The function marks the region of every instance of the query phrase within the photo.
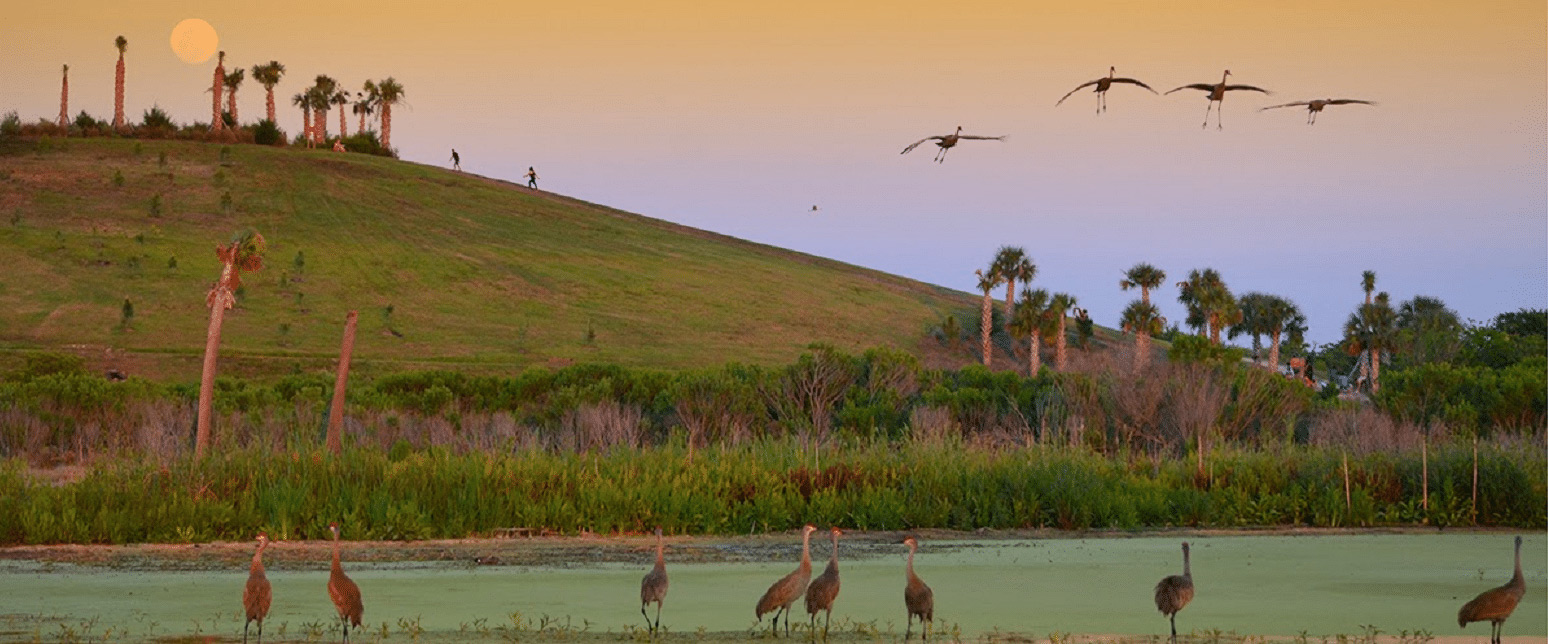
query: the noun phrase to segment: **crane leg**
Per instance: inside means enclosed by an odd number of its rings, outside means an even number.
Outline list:
[[[263,622],[260,620],[258,621],[257,636],[257,640],[258,644],[262,644],[262,631],[263,625],[262,627]]]
[[[1217,122],[1217,130],[1223,130],[1223,101],[1221,101],[1221,107],[1216,110]]]
[[[911,632],[913,617],[912,613],[909,613],[907,619],[904,642],[907,642],[910,636]]]
[[[923,641],[928,641],[928,637],[933,627],[933,617],[932,619],[926,620],[922,619],[923,625],[923,633],[922,637]]]
[[[815,612],[810,613],[809,634],[809,638],[815,642],[816,637],[815,622]]]
[[[654,633],[654,627],[651,622],[650,618],[646,610],[647,603],[642,602],[641,611],[644,618],[646,622],[648,629],[651,633]]]
[[[657,613],[654,626],[652,630],[654,631],[659,630],[660,622],[660,614],[662,606],[662,602],[658,600],[657,605]]]
[[[1207,102],[1206,113],[1205,118],[1202,125],[1200,129],[1207,128],[1207,122],[1209,114],[1213,107],[1213,101]]]
[[[252,620],[248,620],[244,622],[244,630],[243,643],[246,644],[248,640],[248,628]]]
[[[1172,644],[1176,644],[1177,634],[1175,624],[1175,612],[1170,616],[1171,632],[1171,640]]]
[[[829,627],[831,619],[831,607],[826,611],[825,618],[825,623],[823,633],[823,637],[825,643],[828,638]]]

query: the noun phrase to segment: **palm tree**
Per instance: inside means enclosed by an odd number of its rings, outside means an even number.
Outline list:
[[[1141,300],[1135,300],[1126,307],[1120,318],[1120,328],[1124,331],[1135,335],[1135,344],[1134,369],[1138,372],[1148,364],[1150,356],[1150,340],[1152,336],[1161,332],[1165,325],[1165,319],[1160,315],[1159,310],[1154,304],[1145,303]]]
[[[1120,288],[1125,291],[1135,288],[1141,289],[1141,301],[1150,304],[1149,294],[1150,290],[1159,286],[1165,280],[1165,272],[1150,264],[1141,261],[1126,271],[1123,278],[1120,282]]]
[[[225,82],[225,71],[223,66],[225,55],[225,51],[219,51],[218,60],[214,73],[214,78],[211,90],[213,94],[213,102],[212,131],[222,131],[224,123],[221,117],[222,109],[222,92]]]
[[[69,66],[66,64],[62,66],[62,85],[60,110],[58,118],[58,126],[63,129],[68,127],[69,122],[68,115],[68,74]]]
[[[1023,289],[1022,299],[1010,317],[1007,327],[1013,337],[1028,339],[1028,376],[1035,378],[1040,370],[1040,339],[1047,325],[1049,294],[1045,289]]]
[[[317,75],[313,87],[313,107],[319,116],[314,120],[315,124],[314,130],[318,135],[317,143],[322,144],[326,143],[328,137],[327,122],[327,115],[333,94],[337,91],[338,85],[337,81],[326,75]]]
[[[1373,303],[1361,306],[1356,312],[1351,314],[1345,325],[1345,341],[1347,350],[1353,355],[1358,355],[1362,352],[1367,353],[1369,368],[1369,381],[1371,393],[1379,392],[1379,361],[1381,352],[1394,350],[1396,346],[1396,314],[1390,306],[1387,293],[1383,292],[1377,295]]]
[[[365,118],[374,112],[373,97],[366,92],[356,92],[356,100],[353,105],[352,110],[358,116],[357,135],[364,135],[364,122]],[[367,81],[366,82],[374,92],[374,85]]]
[[[1399,333],[1399,343],[1416,363],[1449,360],[1458,350],[1463,326],[1456,312],[1450,309],[1439,298],[1420,295],[1402,303],[1397,310],[1397,325]]]
[[[240,273],[261,270],[265,241],[261,235],[251,229],[236,233],[227,245],[216,247],[217,257],[222,264],[222,273],[207,295],[207,304],[211,309],[203,367],[197,416],[195,457],[202,457],[208,444],[211,424],[211,406],[217,357],[224,311],[234,306],[235,294],[241,283]]]
[[[269,121],[277,124],[274,94],[274,88],[286,71],[285,67],[277,61],[272,60],[266,64],[256,65],[252,68],[252,78],[266,88],[266,113]]]
[[[1253,339],[1254,357],[1258,354],[1261,336],[1269,336],[1271,343],[1267,363],[1271,369],[1277,369],[1282,335],[1288,329],[1293,329],[1304,325],[1305,319],[1296,306],[1288,300],[1276,295],[1254,292],[1242,295],[1239,301],[1242,317],[1240,321],[1229,328],[1229,337],[1234,338],[1244,333],[1251,335]]]
[[[1066,323],[1066,313],[1077,306],[1077,299],[1072,295],[1065,293],[1055,293],[1049,299],[1048,310],[1054,321],[1055,369],[1061,372],[1065,370],[1067,353]]]
[[[1225,285],[1218,272],[1213,269],[1191,270],[1188,280],[1177,284],[1180,290],[1179,301],[1184,304],[1188,312],[1186,323],[1211,339],[1214,344],[1220,344],[1220,332],[1224,327],[1241,321],[1241,311],[1234,297]]]
[[[227,91],[227,112],[230,114],[233,124],[238,124],[239,120],[237,104],[237,91],[244,80],[245,76],[245,70],[239,67],[226,74],[224,84]]]
[[[292,98],[292,104],[297,107],[301,108],[303,112],[303,138],[309,148],[313,145],[311,118],[311,103],[309,94],[305,92],[296,93]]]
[[[377,83],[378,99],[381,110],[382,123],[381,142],[382,147],[390,151],[391,111],[392,106],[402,101],[406,93],[403,86],[391,76]]]
[[[336,89],[329,98],[330,103],[337,106],[340,121],[339,136],[341,139],[347,135],[347,116],[345,108],[350,102],[348,93],[341,89]]]
[[[115,130],[123,129],[125,123],[124,111],[125,67],[124,57],[127,46],[127,39],[121,35],[116,37],[115,44],[119,53],[115,75],[115,107],[113,125]]]
[[[1022,247],[1002,246],[991,264],[991,271],[998,272],[1006,282],[1005,314],[1008,323],[1013,314],[1015,287],[1019,281],[1024,285],[1032,280],[1035,276],[1037,269]]]
[[[1365,295],[1365,304],[1372,304],[1372,295],[1375,289],[1376,275],[1374,271],[1367,270],[1362,272],[1362,278],[1361,282]]]
[[[981,270],[974,270],[978,278],[978,288],[983,292],[983,298],[981,324],[981,333],[983,357],[983,362],[986,367],[990,367],[992,354],[991,338],[992,326],[992,291],[1004,278],[991,268],[990,272],[986,274]]]

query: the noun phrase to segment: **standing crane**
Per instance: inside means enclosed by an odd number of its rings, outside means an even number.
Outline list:
[[[1155,605],[1161,613],[1169,618],[1171,625],[1171,643],[1176,644],[1175,615],[1189,603],[1194,595],[1194,587],[1191,575],[1188,543],[1183,541],[1182,546],[1184,568],[1183,574],[1167,576],[1160,581],[1155,588]]]
[[[827,642],[827,637],[832,608],[840,589],[840,579],[838,565],[838,539],[842,532],[838,527],[832,527],[831,536],[833,548],[831,557],[823,573],[811,582],[806,591],[806,605],[809,615],[811,632],[815,640],[815,616],[817,612],[826,611],[823,640]]]
[[[989,136],[961,135],[962,126],[958,126],[955,133],[947,135],[942,135],[927,137],[907,146],[900,154],[906,154],[925,142],[934,140],[939,149],[933,160],[942,163],[947,152],[961,140],[1004,140],[1007,136]]]
[[[917,615],[923,626],[923,640],[927,641],[931,625],[933,624],[933,590],[915,574],[913,563],[918,541],[910,535],[903,542],[909,549],[906,571],[906,583],[904,596],[908,617],[908,623],[905,633],[905,643],[909,637],[913,620]]]
[[[811,576],[810,535],[818,529],[809,523],[803,527],[802,557],[797,569],[771,585],[755,606],[755,615],[760,622],[763,615],[772,611],[774,615],[771,622],[771,633],[777,634],[777,626],[780,615],[785,613],[786,635],[790,630],[788,611],[789,607],[804,594]]]
[[[1468,623],[1480,621],[1491,621],[1491,644],[1500,644],[1502,635],[1502,624],[1512,613],[1524,595],[1525,585],[1521,565],[1521,549],[1523,540],[1519,535],[1515,539],[1515,564],[1513,576],[1506,584],[1484,592],[1462,606],[1458,614],[1459,626],[1465,628]]]
[[[1317,116],[1326,106],[1350,104],[1377,105],[1373,101],[1355,99],[1318,99],[1314,100],[1294,102],[1260,108],[1259,112],[1283,107],[1306,106],[1308,112],[1307,125],[1315,124]]]
[[[654,529],[657,540],[656,558],[654,568],[644,576],[641,583],[641,611],[649,626],[649,631],[653,636],[659,627],[661,607],[668,590],[669,582],[664,562],[664,546],[662,530],[659,526]],[[657,615],[653,624],[646,610],[646,606],[653,602],[657,605]]]
[[[1094,93],[1097,97],[1097,113],[1100,114],[1106,110],[1106,93],[1114,83],[1126,83],[1136,85],[1150,91],[1155,94],[1155,90],[1141,81],[1130,78],[1115,77],[1116,69],[1111,65],[1109,76],[1089,81],[1078,86],[1065,95],[1056,103],[1056,107],[1078,91],[1088,86],[1095,85]]]
[[[363,605],[359,588],[343,571],[340,561],[340,526],[336,523],[330,523],[329,528],[333,538],[332,560],[327,589],[343,625],[343,641],[347,644],[350,625],[360,627],[362,623]]]
[[[1220,102],[1222,106],[1219,111],[1223,112],[1223,99],[1227,91],[1236,91],[1243,90],[1260,92],[1266,94],[1273,94],[1269,91],[1255,86],[1236,84],[1230,85],[1226,84],[1226,80],[1232,73],[1227,68],[1224,72],[1221,82],[1217,84],[1198,83],[1182,86],[1166,92],[1168,94],[1185,89],[1193,89],[1208,92],[1208,101],[1205,118],[1202,127],[1207,127],[1207,121],[1209,113],[1215,102]],[[1220,114],[1217,113],[1217,129],[1223,129],[1223,123],[1220,119]]]
[[[257,547],[250,566],[249,576],[243,591],[243,603],[245,614],[243,643],[246,644],[248,637],[248,628],[252,622],[257,621],[257,640],[261,644],[262,638],[262,624],[270,608],[272,597],[271,585],[266,577],[261,555],[269,542],[266,533],[260,532],[257,536]]]

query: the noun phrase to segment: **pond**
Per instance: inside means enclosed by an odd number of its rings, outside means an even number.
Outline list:
[[[1458,629],[1455,615],[1463,602],[1511,577],[1513,532],[1406,533],[1115,535],[1039,538],[922,538],[915,571],[935,590],[937,632],[966,639],[1055,639],[1069,635],[1165,636],[1168,623],[1153,607],[1153,587],[1164,576],[1181,572],[1180,541],[1190,541],[1196,597],[1177,617],[1179,633],[1191,633],[1193,641],[1229,640],[1254,635],[1289,641],[1304,633],[1314,643],[1320,637],[1419,634],[1486,642],[1488,623]],[[639,583],[653,556],[650,538],[591,539],[587,548],[603,555],[577,557],[574,548],[531,557],[544,539],[499,541],[502,565],[481,565],[458,555],[443,561],[390,561],[390,543],[370,551],[346,549],[343,566],[363,591],[367,629],[352,641],[493,641],[527,639],[629,639],[644,622],[639,612]],[[0,641],[144,641],[185,635],[241,640],[240,598],[251,546],[231,543],[222,557],[207,556],[215,569],[187,570],[189,553],[175,562],[64,563],[45,557],[0,550]],[[760,640],[752,608],[769,584],[796,567],[800,542],[790,534],[751,538],[668,538],[667,557],[671,588],[661,617],[673,640]],[[833,615],[833,638],[857,641],[897,641],[904,630],[903,571],[906,552],[897,534],[858,534],[841,540],[842,587]],[[339,636],[327,594],[326,543],[274,545],[269,566],[274,598],[265,633],[267,641],[334,641]],[[1528,593],[1504,629],[1507,640],[1541,642],[1548,634],[1548,537],[1527,533],[1522,558]],[[820,532],[813,537],[814,574],[819,574],[831,548]],[[802,602],[793,610],[798,627],[807,619]]]

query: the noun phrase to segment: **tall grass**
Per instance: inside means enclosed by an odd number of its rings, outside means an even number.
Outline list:
[[[1340,450],[1306,447],[1253,451],[1226,449],[1212,453],[1210,478],[1198,481],[1188,458],[1165,462],[1108,457],[1080,449],[1044,447],[990,449],[958,443],[855,441],[818,447],[791,437],[690,451],[680,435],[658,447],[585,451],[552,450],[538,447],[459,453],[445,448],[351,449],[333,458],[316,446],[298,453],[247,447],[200,461],[181,457],[163,465],[132,458],[102,462],[80,481],[55,486],[31,480],[15,459],[0,467],[0,544],[182,542],[245,539],[261,529],[280,539],[321,538],[329,521],[342,521],[352,537],[367,539],[463,538],[513,526],[573,533],[642,532],[657,524],[672,533],[729,534],[789,529],[808,522],[869,530],[1002,528],[1125,529],[1152,527],[1304,526],[1453,525],[1470,523],[1472,451],[1460,445],[1430,452],[1430,511],[1421,510],[1418,453],[1370,454],[1350,459],[1351,503],[1345,504]],[[1480,453],[1479,525],[1545,528],[1545,458],[1542,449],[1490,443]]]

